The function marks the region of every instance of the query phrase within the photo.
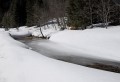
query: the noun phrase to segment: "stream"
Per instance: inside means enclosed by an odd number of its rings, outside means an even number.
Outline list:
[[[90,56],[85,56],[79,53],[78,53],[67,45],[59,44],[45,39],[36,38],[32,39],[24,39],[18,40],[25,44],[29,46],[30,48],[31,46],[31,49],[45,56],[55,59],[66,62],[71,63],[72,63],[85,66],[99,69],[113,72],[120,73],[120,62],[117,62],[104,59],[100,58],[102,59],[95,58]]]

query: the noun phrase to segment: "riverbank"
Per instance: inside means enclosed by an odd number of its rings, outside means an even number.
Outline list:
[[[91,57],[81,56],[79,52],[78,54],[76,49],[76,51],[72,48],[66,45],[58,44],[60,43],[53,42],[47,39],[35,38],[23,38],[25,39],[17,40],[22,42],[24,43],[30,47],[31,47],[31,49],[45,56],[58,60],[71,63],[84,66],[90,67],[103,70],[109,71],[113,72],[120,73],[120,63],[118,62],[110,61],[102,59],[95,59]]]
[[[112,27],[108,27],[108,29],[102,28],[98,28],[82,30],[67,30],[59,32],[53,35],[50,39],[52,41],[62,44],[68,45],[72,48],[76,50],[81,54],[79,55],[83,55],[84,56],[96,58],[109,60],[114,61],[120,62],[120,49],[119,51],[120,47],[120,36],[119,38],[120,32],[120,26],[114,26]]]
[[[19,42],[12,39],[9,35],[10,34],[2,33],[0,32],[0,69],[0,73],[1,73],[0,77],[0,81],[2,82],[6,81],[4,82],[35,82],[56,82],[82,82],[80,81],[89,82],[95,82],[93,81],[102,82],[119,82],[120,78],[120,74],[104,71],[99,70],[85,67],[77,65],[64,62],[52,59],[44,56],[31,50],[29,50],[29,47]]]

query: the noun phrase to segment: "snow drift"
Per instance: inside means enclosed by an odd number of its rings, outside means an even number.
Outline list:
[[[79,51],[79,53],[89,56],[91,56],[99,58],[106,59],[110,60],[120,62],[120,36],[119,38],[120,32],[120,26],[116,26],[114,27],[110,27],[107,29],[103,28],[87,29],[82,31],[80,30],[68,30],[62,31],[53,35],[50,39],[52,41],[60,43],[69,45],[73,48],[74,48]]]

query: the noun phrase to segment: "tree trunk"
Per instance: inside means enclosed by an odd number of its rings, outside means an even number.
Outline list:
[[[40,33],[42,34],[42,38],[46,38],[45,37],[42,31],[41,26],[40,28]]]

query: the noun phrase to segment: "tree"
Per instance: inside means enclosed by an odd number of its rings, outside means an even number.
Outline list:
[[[109,20],[109,17],[108,19],[110,12],[110,6],[111,8],[110,4],[110,0],[105,1],[107,0],[101,0],[102,12],[102,19],[104,24],[104,28],[105,26],[107,29],[107,24]]]
[[[10,7],[10,9],[5,13],[1,23],[6,29],[7,31],[8,28],[12,28],[17,26],[15,19],[15,15],[16,3],[17,1],[16,0],[12,0]]]
[[[46,16],[45,13],[46,15],[45,11],[46,12],[44,8],[42,7],[44,6],[42,0],[36,0],[33,5],[32,7],[33,11],[34,12],[30,13],[32,17],[32,24],[38,26],[36,27],[40,27],[40,31],[42,35],[43,39],[44,37],[44,36],[42,32],[41,26],[44,25],[46,17],[45,19]]]
[[[33,8],[35,0],[26,0],[26,11],[27,15],[26,20],[26,25],[29,26],[33,26],[34,24],[33,25],[34,20],[33,16],[34,10]]]
[[[86,12],[88,11],[88,7],[86,5],[86,0],[73,0],[75,1],[71,0],[69,1],[69,5],[67,9],[68,25],[69,26],[73,28],[71,29],[76,29],[80,28],[81,29],[85,29],[89,22],[88,15]]]
[[[26,24],[26,18],[27,14],[26,9],[26,0],[17,0],[17,4],[15,5],[17,5],[15,11],[16,9],[15,13],[15,17],[16,15],[15,19],[18,26],[22,26]]]

